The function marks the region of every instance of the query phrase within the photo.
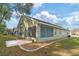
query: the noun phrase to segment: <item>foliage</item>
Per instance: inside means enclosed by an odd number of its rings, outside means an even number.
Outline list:
[[[10,18],[12,14],[12,12],[9,4],[3,3],[4,4],[0,4],[0,23],[4,22],[2,21],[5,20],[10,20]]]
[[[15,36],[9,35],[4,35],[0,34],[0,56],[5,55],[14,55],[15,51],[17,47],[7,48],[5,42],[9,40],[15,40],[17,38]]]
[[[16,4],[16,10],[21,14],[30,14],[30,11],[33,5],[32,3],[21,4],[20,2],[20,4]]]
[[[0,33],[3,33],[5,30],[5,25],[1,24],[0,25]]]

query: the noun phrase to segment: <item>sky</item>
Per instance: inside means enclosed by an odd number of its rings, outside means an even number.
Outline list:
[[[79,28],[79,4],[75,3],[34,3],[34,4],[31,10],[31,14],[29,16],[42,20],[46,22],[47,22],[51,23],[56,24],[65,28],[73,29],[74,28]],[[12,28],[17,27],[18,21],[19,21],[18,17],[15,16],[17,15],[14,11],[10,21],[9,20],[6,24],[8,28]]]

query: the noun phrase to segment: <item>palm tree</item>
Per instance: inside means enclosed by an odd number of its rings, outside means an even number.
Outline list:
[[[3,3],[4,4],[0,4],[0,24],[5,20],[10,20],[11,14],[12,16],[12,12],[10,8],[9,4]]]
[[[21,4],[16,4],[16,11],[20,12],[19,13],[23,15],[26,14],[30,14],[31,12],[30,11],[33,5],[32,3],[28,3],[24,4],[20,3]]]
[[[26,31],[26,28],[24,24],[24,18],[21,17],[25,15],[29,15],[31,12],[30,11],[33,5],[32,3],[28,3],[24,4],[16,4],[16,6],[15,10],[20,17],[20,20],[18,26],[18,30],[23,34],[21,35],[25,37],[27,34],[25,34],[29,32]],[[22,16],[20,16],[21,14]]]

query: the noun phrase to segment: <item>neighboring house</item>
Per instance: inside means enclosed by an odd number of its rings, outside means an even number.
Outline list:
[[[5,31],[6,34],[11,34],[12,33],[12,29],[10,29],[6,28]]]
[[[47,22],[45,22],[41,20],[36,19],[28,16],[21,16],[17,29],[18,29],[18,33],[20,37],[21,36],[25,38],[27,39],[25,40],[32,40],[33,39],[39,42],[47,41],[61,38],[67,37],[69,33],[69,30],[63,28],[57,25],[52,24]]]
[[[15,32],[15,28],[13,29],[6,28],[5,30],[5,34],[9,34],[13,35],[17,34]]]
[[[71,35],[78,36],[79,36],[79,29],[74,29],[71,31]]]

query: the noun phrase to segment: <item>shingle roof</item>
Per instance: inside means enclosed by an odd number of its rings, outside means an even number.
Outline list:
[[[65,30],[69,30],[62,27],[51,23],[38,19],[34,18],[30,16],[26,16],[24,17],[28,17],[40,22],[48,24],[56,27],[57,28]]]

